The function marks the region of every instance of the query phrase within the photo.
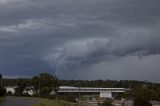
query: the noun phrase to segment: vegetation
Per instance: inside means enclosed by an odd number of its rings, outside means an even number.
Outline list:
[[[40,98],[39,101],[40,102],[31,106],[72,106],[72,103],[73,104],[77,104],[76,105],[77,106],[88,106],[88,105],[80,103],[76,103],[70,102],[63,100],[54,100],[44,99]],[[75,105],[73,105],[73,106],[75,106]]]
[[[152,106],[150,102],[151,100],[155,100],[159,98],[157,93],[153,91],[151,90],[153,89],[150,89],[146,86],[142,86],[137,88],[136,88],[129,92],[129,96],[134,98],[134,106]]]
[[[38,76],[34,76],[32,79],[19,79],[17,83],[18,87],[15,90],[17,96],[25,96],[29,95],[26,93],[29,93],[24,91],[27,91],[32,90],[33,92],[33,96],[37,96],[45,98],[53,98],[54,95],[57,91],[59,87],[59,81],[57,77],[49,74],[47,73],[43,73]]]
[[[21,96],[22,96],[24,91],[26,88],[27,84],[25,80],[21,79],[20,79],[18,83],[18,87],[15,89],[16,95]]]
[[[150,106],[150,102],[151,100],[160,101],[160,83],[153,83],[145,81],[141,81],[123,80],[118,81],[108,80],[96,80],[92,81],[84,80],[58,80],[58,78],[56,76],[45,73],[43,73],[30,79],[4,79],[3,81],[5,86],[11,86],[18,85],[17,89],[16,90],[16,95],[24,95],[24,91],[27,90],[31,90],[34,92],[34,96],[37,96],[45,98],[56,98],[55,92],[56,93],[60,85],[67,86],[75,86],[80,87],[78,86],[87,87],[106,87],[111,88],[109,87],[115,88],[113,87],[120,88],[130,88],[131,90],[123,95],[119,95],[121,96],[117,98],[119,98],[123,97],[124,98],[132,98],[135,102],[135,106]],[[68,94],[66,95],[62,95],[64,96],[59,98],[61,99],[64,99],[68,101],[74,102],[77,95],[73,94]],[[0,95],[5,95],[3,94],[5,93],[1,94]]]
[[[35,106],[72,106],[70,105],[73,103],[69,102],[62,100],[52,100],[44,99],[40,99],[40,102],[38,104],[32,105]],[[84,106],[86,105],[78,104],[78,106]]]
[[[113,105],[111,100],[106,100],[100,105],[103,106],[115,106]]]
[[[0,103],[1,103],[6,100],[5,99],[4,97],[0,97]]]
[[[59,87],[59,81],[57,77],[56,76],[52,76],[52,75],[45,73],[43,73],[38,76],[36,76],[32,78],[32,82],[34,89],[34,90],[37,94],[38,92],[40,96],[43,97],[48,97],[51,93],[52,91],[53,94],[56,93]]]
[[[66,93],[60,96],[59,94],[59,99],[61,99],[71,102],[76,102],[76,98],[78,97],[78,94],[74,93]]]
[[[2,87],[0,89],[0,97],[4,97],[6,92],[6,89]]]
[[[3,87],[2,82],[2,74],[0,74],[0,103],[4,101],[5,100],[4,95],[5,97],[6,89]]]

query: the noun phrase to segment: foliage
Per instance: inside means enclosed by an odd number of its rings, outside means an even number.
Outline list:
[[[38,76],[34,76],[31,80],[31,83],[33,84],[30,84],[34,87],[32,89],[34,93],[34,95],[37,95],[38,97],[39,89],[39,77]]]
[[[55,98],[52,93],[52,96],[51,93],[53,90],[56,94],[57,89],[58,91],[59,85],[59,81],[57,77],[49,74],[47,73],[42,73],[38,76],[35,76],[31,79],[19,79],[17,83],[18,87],[15,89],[16,95],[20,96],[24,95],[22,96],[26,95],[24,96],[30,96],[27,93],[27,91],[32,90],[34,95],[34,96],[38,96],[48,98]]]
[[[71,106],[71,104],[72,103],[68,102],[61,100],[50,100],[44,99],[40,99],[40,102],[38,104],[32,105],[35,106]]]
[[[107,100],[105,101],[100,105],[103,106],[114,106],[110,100]]]
[[[152,90],[150,89],[146,86],[142,86],[140,87],[134,88],[132,91],[128,92],[128,96],[135,98],[134,99],[134,106],[152,106],[150,102],[152,99],[153,97],[154,99],[154,96]]]
[[[60,81],[61,85],[68,86],[75,86],[90,87],[101,87],[116,88],[132,88],[130,89],[134,88],[139,87],[143,85],[145,85],[157,88],[158,87],[160,87],[160,84],[156,83],[146,82],[141,81],[127,80],[113,81],[115,80],[89,80],[91,81],[85,80],[62,80]]]
[[[76,102],[76,98],[78,97],[76,93],[65,93],[67,94],[64,94],[59,98],[70,102]]]
[[[139,90],[145,87],[145,92],[149,92],[148,93],[144,95],[147,96],[148,99],[146,100],[155,100],[160,101],[160,83],[153,83],[145,81],[124,80],[117,81],[111,80],[89,80],[91,81],[85,80],[61,80],[59,81],[57,77],[46,73],[43,73],[30,79],[3,79],[3,85],[6,86],[17,86],[18,84],[18,89],[15,91],[19,93],[19,94],[23,92],[22,91],[26,90],[25,87],[26,86],[31,86],[33,87],[29,89],[32,89],[34,93],[34,96],[48,97],[52,95],[48,95],[52,88],[55,92],[57,91],[59,86],[61,85],[66,86],[71,86],[94,87],[100,87],[117,88],[128,88],[133,89],[130,91],[123,95],[120,95],[116,98],[122,98],[120,97],[129,98],[127,97],[135,98],[135,95],[139,95],[136,93],[140,92]],[[141,92],[140,94],[142,95]],[[147,91],[146,89],[147,87]]]
[[[32,90],[35,91],[35,92],[40,94],[38,95],[42,97],[46,97],[50,96],[51,92],[54,91],[52,92],[56,93],[59,87],[59,81],[57,77],[49,74],[47,73],[43,73],[38,76],[33,77],[32,80],[32,84],[34,89]]]
[[[150,90],[146,87],[142,87],[137,89],[135,89],[137,90],[133,92],[133,95],[135,99],[134,104],[134,106],[151,106],[150,99],[152,98],[151,95],[151,90]]]
[[[5,97],[0,97],[0,103],[1,103],[5,101]]]
[[[18,83],[18,86],[15,90],[16,95],[23,95],[23,93],[26,87],[27,87],[27,83],[24,79],[20,79]]]
[[[51,75],[47,73],[43,73],[39,75],[40,85],[41,88],[47,87],[53,89],[51,90],[57,91],[59,87],[59,85],[58,78],[55,76]]]
[[[0,97],[4,97],[6,92],[6,89],[1,87],[0,90]]]

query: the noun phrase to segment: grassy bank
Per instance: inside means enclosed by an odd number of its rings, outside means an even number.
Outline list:
[[[70,105],[73,103],[69,102],[62,100],[52,100],[44,99],[40,99],[40,102],[37,104],[31,106],[72,106]],[[79,104],[77,105],[79,106],[83,106],[85,105]]]
[[[40,99],[40,102],[38,104],[32,105],[35,106],[71,106],[69,102],[60,100],[52,100],[44,99]]]
[[[5,100],[5,98],[4,97],[0,97],[0,103],[4,102]]]

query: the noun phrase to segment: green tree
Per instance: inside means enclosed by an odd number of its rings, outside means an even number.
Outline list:
[[[27,81],[26,83],[25,79],[19,79],[18,84],[18,86],[15,90],[16,95],[23,95],[23,93],[27,86]]]
[[[5,96],[6,90],[6,89],[1,87],[0,90],[0,97],[1,97]]]
[[[150,102],[150,101],[152,97],[151,98],[152,91],[149,89],[147,88],[149,87],[143,86],[136,88],[135,89],[131,91],[131,94],[134,98],[134,106],[152,106]]]
[[[100,105],[103,106],[115,106],[113,105],[111,100],[106,100]]]
[[[33,91],[35,96],[38,96],[39,91],[38,93],[39,89],[39,83],[40,85],[39,77],[38,76],[34,76],[31,81],[33,83],[30,85],[34,86],[32,87],[32,91]]]
[[[42,73],[38,76],[36,76],[32,78],[32,82],[33,88],[36,94],[39,94],[39,96],[44,97],[46,97],[50,95],[53,90],[55,93],[56,93],[59,87],[59,81],[57,77],[49,74],[47,73]]]

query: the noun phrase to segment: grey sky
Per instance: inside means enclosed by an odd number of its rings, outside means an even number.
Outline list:
[[[20,76],[32,76],[42,72],[48,72],[53,74],[55,73],[59,78],[66,79],[114,79],[119,80],[123,79],[144,80],[160,82],[160,38],[160,1],[158,0],[0,0],[0,72],[7,76],[13,77]]]

